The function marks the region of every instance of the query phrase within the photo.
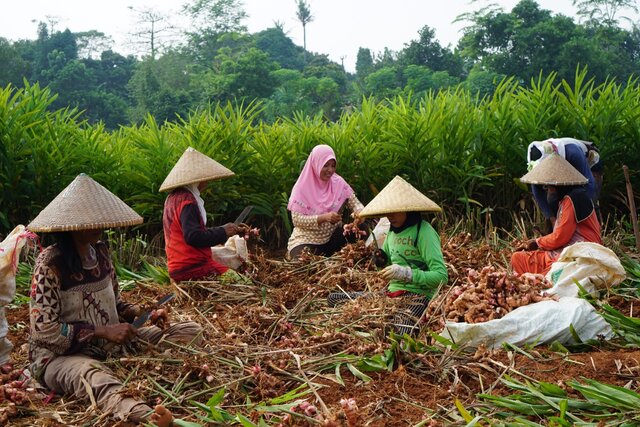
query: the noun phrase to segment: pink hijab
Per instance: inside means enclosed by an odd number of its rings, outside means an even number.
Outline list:
[[[320,174],[322,167],[330,160],[336,160],[334,152],[328,145],[317,145],[312,150],[297,181],[292,190],[288,205],[288,209],[293,212],[297,212],[304,215],[317,215],[329,212],[337,212],[346,200],[353,194],[353,190],[342,177],[334,173],[328,181],[321,181]]]

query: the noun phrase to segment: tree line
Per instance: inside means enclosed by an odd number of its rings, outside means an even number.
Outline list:
[[[47,87],[57,96],[49,107],[53,110],[70,107],[81,112],[81,118],[92,124],[102,122],[107,129],[143,122],[150,114],[159,122],[183,120],[195,111],[228,102],[246,105],[257,103],[260,107],[259,119],[271,124],[280,118],[317,115],[334,122],[344,113],[360,107],[364,98],[379,101],[399,96],[423,97],[426,93],[463,87],[480,99],[493,94],[501,81],[511,77],[524,86],[531,85],[540,76],[555,72],[559,78],[573,85],[578,69],[586,68],[589,76],[596,84],[613,80],[624,83],[635,77],[640,65],[640,32],[635,24],[629,30],[621,26],[626,13],[639,11],[634,0],[574,0],[579,15],[576,19],[542,9],[535,0],[522,0],[510,11],[490,6],[459,16],[458,20],[467,23],[456,47],[441,46],[433,29],[425,25],[400,51],[373,52],[364,46],[357,51],[356,73],[350,73],[323,54],[310,52],[294,43],[280,23],[257,33],[249,33],[243,23],[246,15],[239,0],[193,0],[182,9],[192,22],[189,30],[176,32],[165,17],[151,10],[137,10],[140,28],[134,32],[134,41],[143,48],[142,56],[124,55],[112,50],[109,36],[97,31],[75,33],[68,30],[54,31],[51,24],[40,22],[36,40],[9,41],[0,37],[0,86],[24,87],[25,82]],[[310,5],[303,0],[297,0],[297,16],[305,31],[314,19]]]

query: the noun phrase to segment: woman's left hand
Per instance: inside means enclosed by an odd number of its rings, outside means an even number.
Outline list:
[[[384,268],[380,273],[383,278],[387,280],[399,280],[409,284],[412,280],[412,270],[410,266],[402,266],[397,264],[393,264]]]
[[[166,309],[161,308],[153,311],[150,317],[151,323],[156,326],[163,330],[169,327],[169,315]]]

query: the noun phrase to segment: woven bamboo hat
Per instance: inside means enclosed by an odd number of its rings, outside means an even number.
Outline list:
[[[368,217],[385,216],[385,214],[399,212],[424,212],[429,211],[438,212],[442,210],[438,205],[416,189],[405,180],[399,176],[395,176],[393,180],[388,183],[363,209],[359,214],[360,217]]]
[[[27,227],[32,232],[54,232],[91,230],[134,225],[143,223],[143,218],[120,199],[104,187],[85,174],[80,174],[59,194],[47,205]]]
[[[521,182],[529,184],[548,185],[564,186],[573,185],[583,185],[588,183],[588,179],[585,177],[566,160],[561,156],[557,154],[551,154],[543,159],[529,172],[520,178]]]
[[[234,173],[214,160],[191,147],[188,147],[168,175],[160,187],[160,191],[168,191],[186,185],[229,177],[234,175]]]

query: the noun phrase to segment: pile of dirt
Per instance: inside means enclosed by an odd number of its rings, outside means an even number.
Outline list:
[[[292,410],[322,421],[326,425],[411,426],[428,419],[424,425],[456,425],[456,400],[470,410],[478,404],[477,393],[508,393],[501,380],[506,374],[561,385],[571,379],[586,377],[605,383],[638,388],[640,350],[605,344],[588,352],[568,355],[554,352],[545,347],[518,351],[480,349],[469,351],[434,346],[429,325],[422,329],[414,342],[427,347],[400,350],[401,342],[389,338],[386,333],[396,302],[383,294],[385,284],[370,261],[371,250],[358,243],[329,258],[310,256],[295,262],[273,259],[263,253],[254,254],[242,277],[174,284],[165,286],[140,281],[133,290],[123,292],[123,299],[148,305],[170,291],[177,295],[170,305],[172,321],[194,320],[205,327],[204,345],[200,347],[140,348],[139,355],[116,355],[107,362],[120,378],[127,378],[126,393],[144,400],[151,405],[162,403],[183,419],[196,422],[207,413],[193,402],[205,403],[223,388],[225,396],[215,408],[232,415],[241,414],[256,422],[262,417],[271,425],[317,425],[310,420],[267,408],[296,399],[305,399]],[[90,408],[90,403],[58,396],[45,400],[46,394],[35,393],[17,406],[10,425],[46,426],[91,424],[97,427],[119,425]],[[466,234],[443,240],[443,250],[450,274],[450,285],[462,284],[471,268],[480,272],[484,268],[504,269],[504,254],[485,243],[472,242]],[[7,317],[12,328],[9,336],[16,346],[13,356],[16,368],[28,366],[28,307],[23,305],[8,310]],[[328,293],[339,291],[369,291],[370,298],[356,300],[336,308],[329,307],[326,300]],[[374,371],[363,370],[360,360],[386,355],[389,365]],[[620,297],[610,302],[624,313],[638,314],[638,306]]]

